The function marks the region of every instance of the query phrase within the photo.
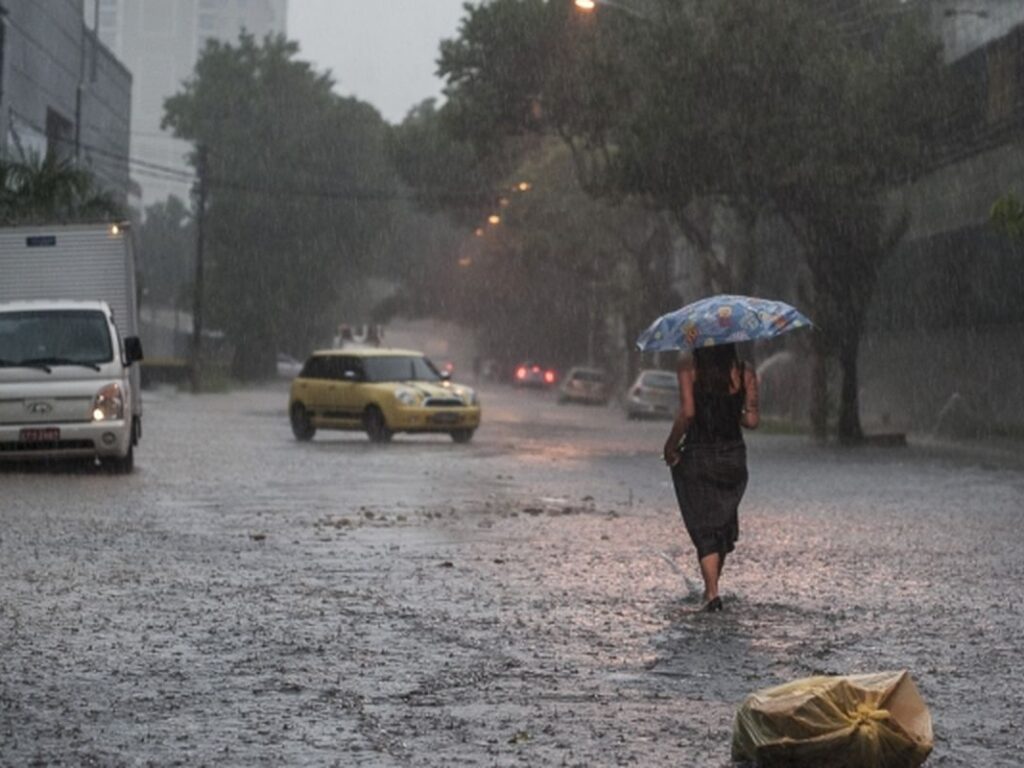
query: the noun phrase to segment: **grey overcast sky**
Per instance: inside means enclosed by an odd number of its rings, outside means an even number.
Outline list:
[[[300,44],[300,58],[311,62],[318,71],[331,70],[339,93],[355,96],[376,106],[386,120],[393,123],[400,122],[410,108],[426,98],[440,95],[442,83],[435,75],[439,41],[455,36],[463,13],[463,0],[290,0],[287,24],[289,37]]]

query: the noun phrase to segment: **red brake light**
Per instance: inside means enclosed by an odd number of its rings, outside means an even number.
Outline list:
[[[523,367],[519,367],[516,372],[516,377],[519,379],[523,379],[526,375],[526,369]]]
[[[555,380],[555,376],[554,372],[549,370],[544,373],[544,378],[545,382],[549,383],[553,383]]]
[[[534,365],[532,368],[533,373],[534,372],[538,372],[540,371],[540,367],[538,365]]]

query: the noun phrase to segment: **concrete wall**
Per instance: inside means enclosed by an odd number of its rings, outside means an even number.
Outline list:
[[[922,434],[937,434],[954,437],[1010,434],[1024,438],[1024,355],[1020,354],[1024,337],[1024,322],[988,326],[952,328],[934,331],[922,329],[874,333],[864,340],[861,358],[861,405],[865,427],[871,429],[890,428]]]
[[[131,75],[102,44],[92,38],[84,24],[82,0],[39,0],[35,2],[0,0],[6,14],[4,21],[3,70],[0,97],[0,119],[3,129],[0,146],[7,155],[19,158],[30,153],[44,154],[48,151],[79,160],[85,167],[93,168],[100,183],[123,202],[127,198]]]
[[[81,124],[81,157],[85,165],[91,168],[98,179],[110,188],[122,191],[122,201],[130,184],[130,167],[127,159],[131,142],[132,74],[98,39],[90,30],[86,30],[85,38],[87,65],[90,69],[83,93],[83,104]],[[95,62],[87,61],[95,55]]]

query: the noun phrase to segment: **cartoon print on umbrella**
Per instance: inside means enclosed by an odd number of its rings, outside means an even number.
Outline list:
[[[798,328],[814,326],[809,319],[789,304],[780,301],[737,295],[723,294],[702,299],[659,317],[637,340],[637,348],[642,351],[660,351],[686,349],[770,338]]]

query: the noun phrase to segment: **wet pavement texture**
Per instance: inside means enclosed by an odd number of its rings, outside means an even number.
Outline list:
[[[842,449],[816,446],[805,437],[755,433],[748,438],[751,479],[741,512],[741,538],[723,581],[724,613],[700,614],[697,566],[659,456],[668,422],[631,422],[616,407],[559,406],[551,393],[495,387],[483,389],[484,423],[470,445],[455,445],[445,436],[397,436],[390,445],[373,445],[360,433],[319,433],[311,444],[296,444],[287,425],[283,386],[199,397],[167,391],[147,392],[144,439],[129,478],[73,468],[0,469],[0,765],[620,766],[727,766],[734,713],[747,692],[806,675],[909,668],[932,712],[937,742],[928,766],[1018,766],[1024,763],[1024,461],[1012,453],[914,442],[907,448]]]

